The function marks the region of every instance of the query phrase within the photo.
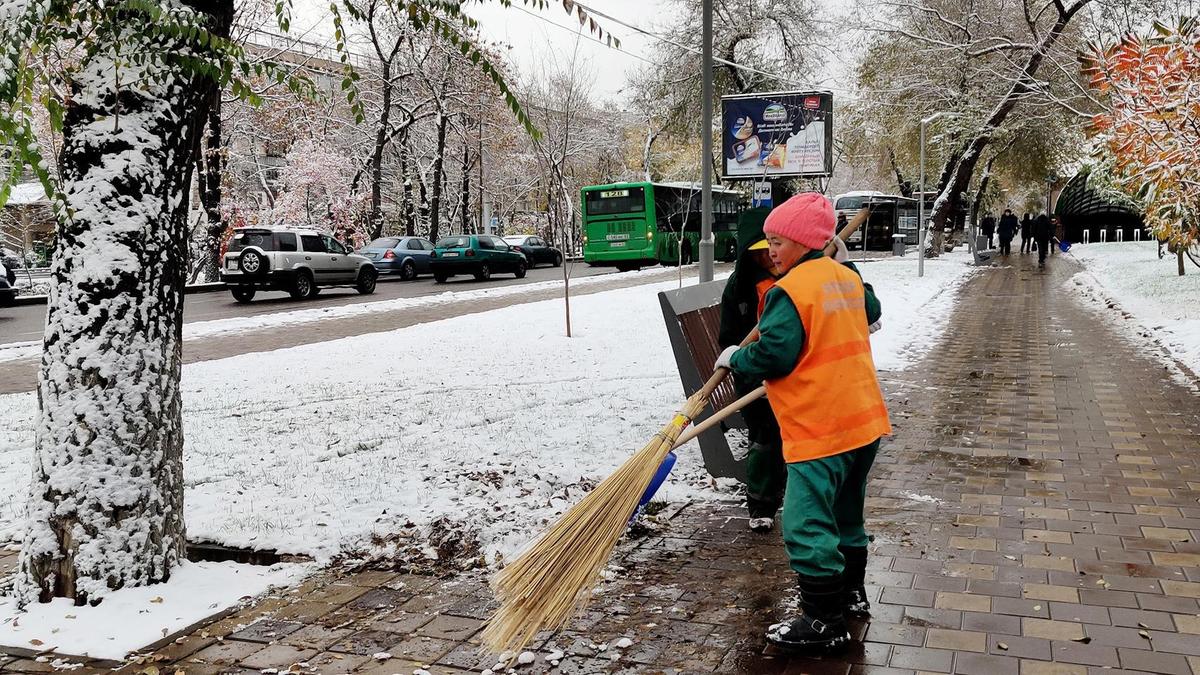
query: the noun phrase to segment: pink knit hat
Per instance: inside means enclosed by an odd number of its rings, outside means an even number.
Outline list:
[[[806,192],[794,196],[772,210],[766,218],[763,229],[765,234],[774,234],[791,240],[811,249],[818,250],[822,249],[834,235],[836,219],[832,203],[820,193]]]

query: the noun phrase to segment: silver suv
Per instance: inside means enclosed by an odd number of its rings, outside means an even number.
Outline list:
[[[361,295],[375,292],[378,271],[366,257],[355,254],[328,235],[315,230],[273,227],[236,229],[222,261],[221,278],[238,302],[249,303],[259,289],[288,291],[296,300],[314,297],[322,286],[353,286]]]

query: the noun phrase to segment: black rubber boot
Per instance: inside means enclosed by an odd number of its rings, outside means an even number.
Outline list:
[[[843,595],[841,578],[812,578],[800,577],[798,583],[801,595],[800,605],[802,612],[801,616],[770,626],[766,635],[768,642],[786,651],[813,653],[834,651],[847,645],[851,639],[844,620],[842,608]]]
[[[870,615],[870,604],[865,589],[865,573],[868,553],[866,547],[839,547],[839,551],[843,554],[845,561],[843,576],[843,609],[846,617],[866,617]]]

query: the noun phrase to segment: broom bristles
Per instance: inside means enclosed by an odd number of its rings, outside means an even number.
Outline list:
[[[541,537],[493,578],[492,587],[500,606],[486,624],[482,636],[485,646],[496,653],[520,653],[542,630],[563,628],[590,600],[592,590],[646,489],[681,432],[707,405],[707,398],[695,395],[686,402],[683,410],[648,443],[549,527]]]

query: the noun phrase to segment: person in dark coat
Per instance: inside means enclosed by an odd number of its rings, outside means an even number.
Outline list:
[[[987,246],[989,249],[994,246],[993,241],[996,225],[996,219],[991,214],[987,214],[982,221],[981,227],[983,236],[987,237],[988,242]]]
[[[1033,220],[1030,213],[1026,212],[1023,217],[1020,223],[1021,246],[1020,253],[1032,252],[1032,236]]]
[[[1019,223],[1016,217],[1011,210],[1006,209],[999,223],[998,233],[1000,244],[1000,248],[1001,254],[1006,256],[1011,253],[1011,241],[1019,229]]]
[[[776,279],[774,265],[771,261],[762,228],[770,209],[759,208],[745,212],[739,217],[738,234],[739,256],[722,296],[718,341],[721,348],[737,345],[756,327],[764,305],[766,292],[773,287]],[[780,428],[767,399],[761,398],[745,407],[741,413],[746,424],[750,446],[746,460],[747,500],[750,530],[765,532],[773,528],[775,515],[782,506],[787,478],[787,467],[783,457]],[[736,396],[746,395],[762,383],[741,378],[734,374]]]
[[[1039,261],[1039,266],[1044,266],[1049,249],[1054,227],[1047,215],[1043,213],[1038,216],[1033,227],[1033,235],[1037,244]]]

